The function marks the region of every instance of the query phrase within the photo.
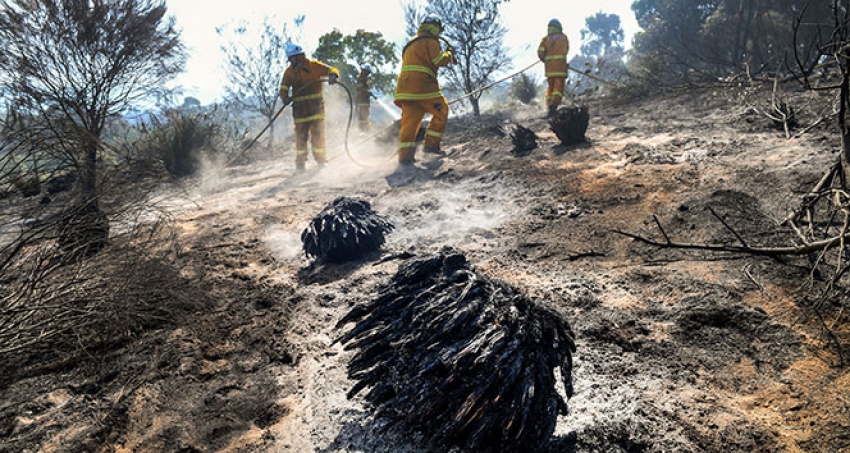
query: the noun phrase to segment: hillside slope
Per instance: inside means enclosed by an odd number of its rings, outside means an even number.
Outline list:
[[[361,399],[347,400],[346,362],[352,353],[330,343],[342,333],[334,326],[352,305],[369,299],[409,255],[420,256],[449,245],[463,251],[479,272],[504,280],[566,314],[576,333],[577,348],[571,414],[561,418],[548,451],[713,452],[841,452],[850,448],[850,372],[841,367],[817,320],[795,304],[806,275],[806,262],[659,249],[637,243],[615,230],[658,237],[654,214],[672,238],[688,242],[734,242],[734,237],[706,210],[709,206],[753,244],[776,244],[791,238],[778,224],[834,160],[839,141],[829,127],[816,128],[790,141],[751,111],[726,97],[707,93],[654,99],[623,105],[592,105],[587,144],[569,148],[560,145],[536,106],[472,117],[451,117],[444,144],[450,155],[438,161],[422,155],[416,175],[396,175],[392,146],[351,136],[348,155],[341,146],[341,127],[329,127],[336,152],[329,167],[294,176],[291,154],[256,165],[228,169],[189,183],[182,201],[172,206],[185,250],[186,272],[194,272],[207,289],[207,307],[179,327],[151,331],[132,342],[66,364],[25,368],[4,385],[0,413],[0,451],[187,452],[444,452],[416,434],[372,420]],[[342,265],[313,265],[302,256],[299,233],[324,206],[340,195],[361,197],[396,224],[382,256]],[[526,156],[514,157],[510,139],[493,133],[496,127],[520,123],[538,133],[539,147]]]

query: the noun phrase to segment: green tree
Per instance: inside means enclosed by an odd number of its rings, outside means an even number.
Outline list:
[[[541,85],[535,77],[526,73],[521,73],[513,79],[510,90],[513,97],[514,97],[524,104],[530,104],[537,96]]]
[[[615,14],[608,14],[599,12],[585,19],[585,27],[581,31],[581,53],[570,60],[570,66],[579,72],[590,73],[607,80],[612,80],[621,76],[625,73],[624,52],[624,33],[620,24],[620,17]],[[578,75],[574,76],[576,89],[583,91],[600,89],[601,85],[595,80]]]
[[[581,54],[588,56],[594,56],[603,57],[613,53],[622,55],[623,49],[624,32],[622,30],[619,16],[615,14],[608,14],[600,12],[585,19],[585,28],[581,30]]]
[[[184,98],[183,103],[180,108],[186,110],[196,110],[201,108],[201,102],[196,97],[188,96]]]
[[[276,113],[279,96],[280,80],[287,64],[287,60],[284,53],[286,44],[292,41],[287,24],[277,29],[271,18],[265,17],[259,35],[255,36],[249,23],[244,22],[216,27],[217,34],[226,39],[226,44],[220,47],[224,57],[228,83],[225,87],[225,103],[239,111],[259,114],[270,124]],[[268,134],[268,147],[273,149],[275,138],[274,123],[271,123]],[[306,17],[302,15],[293,19],[293,28],[300,30]]]
[[[829,2],[804,0],[776,0],[769,2],[761,0],[637,0],[631,5],[642,31],[635,36],[633,51],[633,68],[640,74],[657,81],[677,80],[686,75],[713,80],[743,71],[754,77],[781,69],[796,49],[806,54],[817,32],[813,27],[797,30],[803,35],[796,44],[804,49],[795,48],[792,24],[796,18],[803,16],[806,23],[827,23],[832,14]]]
[[[98,170],[103,151],[102,133],[109,118],[126,110],[135,103],[148,98],[153,90],[159,89],[183,69],[185,54],[173,21],[166,18],[166,7],[162,1],[142,0],[3,0],[0,4],[0,45],[4,49],[0,58],[0,85],[18,112],[30,119],[27,130],[16,130],[17,143],[36,151],[49,147],[57,152],[57,156],[71,163],[79,176],[82,200],[78,208],[72,211],[64,229],[69,245],[77,242],[73,235],[86,232],[94,234],[93,243],[104,244],[108,236],[108,224],[98,202]],[[96,223],[96,228],[85,228]]]
[[[413,1],[405,6],[405,17],[408,32],[415,31],[424,16],[434,14],[442,19],[445,29],[442,36],[455,51],[458,64],[450,67],[445,76],[448,81],[448,88],[463,93],[472,93],[493,81],[494,74],[510,67],[511,61],[507,54],[507,50],[502,41],[507,29],[500,23],[499,6],[503,0],[428,0],[422,8]],[[478,92],[468,97],[476,116],[480,115],[479,101],[484,92]]]
[[[370,32],[360,29],[353,35],[343,35],[337,28],[319,38],[318,46],[313,53],[313,57],[339,69],[341,74],[341,81],[349,86],[353,87],[360,69],[364,64],[370,64],[373,69],[371,80],[373,88],[380,92],[388,93],[392,92],[396,76],[392,70],[399,62],[394,44],[385,40],[380,32]]]

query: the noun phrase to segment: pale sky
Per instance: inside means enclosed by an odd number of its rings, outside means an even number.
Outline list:
[[[196,97],[205,105],[220,99],[226,80],[221,62],[221,37],[216,34],[215,28],[235,20],[247,20],[258,27],[267,16],[287,23],[300,14],[306,15],[301,43],[309,55],[317,44],[320,36],[336,28],[345,34],[353,34],[359,29],[374,32],[381,32],[386,40],[402,45],[407,41],[402,5],[409,0],[368,0],[338,1],[316,0],[166,0],[169,15],[174,16],[188,50],[187,72],[176,80],[184,89],[185,95]],[[590,1],[568,0],[511,0],[501,6],[502,23],[508,30],[504,43],[510,50],[514,68],[521,68],[536,61],[536,45],[545,34],[548,21],[554,17],[560,20],[571,43],[570,58],[578,53],[580,48],[580,30],[584,27],[586,18],[598,12],[619,15],[626,38],[626,46],[630,47],[631,38],[639,30],[630,7],[633,0],[602,0]]]

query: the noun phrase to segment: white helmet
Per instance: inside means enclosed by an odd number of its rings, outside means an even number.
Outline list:
[[[296,55],[303,54],[304,54],[304,51],[302,47],[296,44],[295,44],[289,43],[291,44],[287,44],[285,51],[286,57],[289,58]]]
[[[371,73],[373,72],[373,69],[371,65],[367,63],[361,66],[361,70]]]

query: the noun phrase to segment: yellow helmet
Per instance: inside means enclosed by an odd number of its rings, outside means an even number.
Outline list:
[[[441,32],[445,29],[444,28],[442,21],[439,17],[433,14],[429,14],[431,15],[426,16],[423,21],[422,24],[435,24],[439,27],[439,31]]]

